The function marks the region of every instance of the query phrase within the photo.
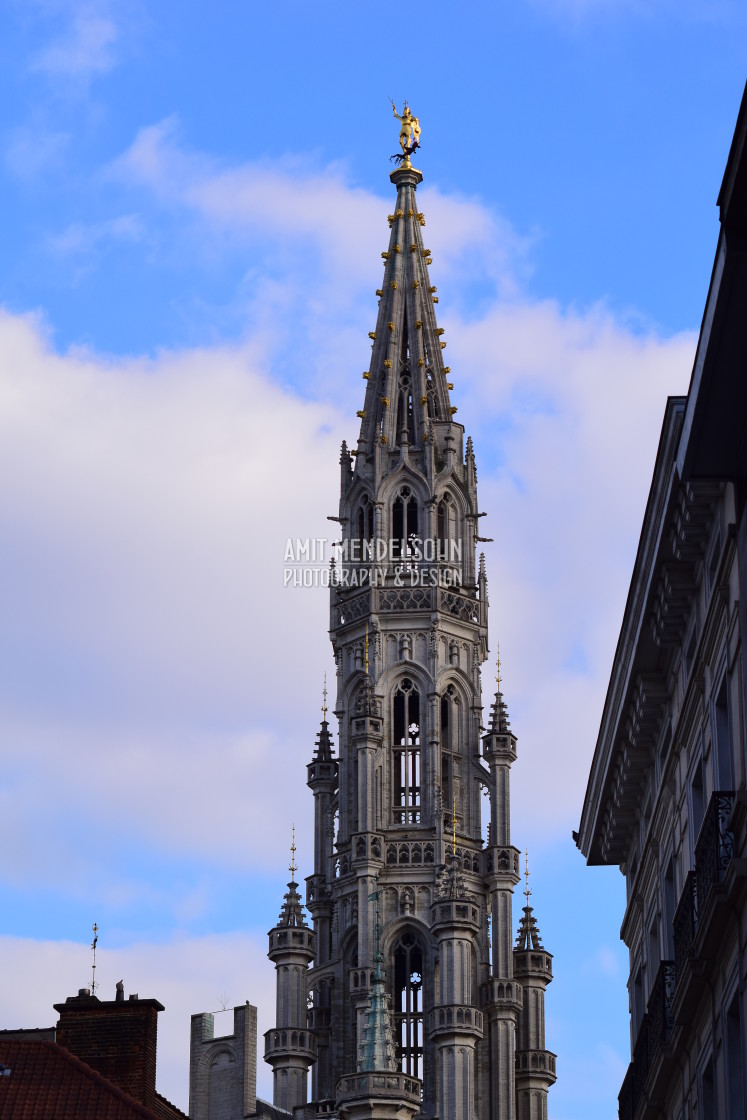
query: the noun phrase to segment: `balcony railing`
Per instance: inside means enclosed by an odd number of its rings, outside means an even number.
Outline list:
[[[632,1061],[629,1066],[621,1087],[618,1097],[619,1107],[619,1120],[633,1120],[635,1109],[634,1086],[634,1067]]]
[[[698,914],[698,896],[696,876],[691,870],[687,875],[683,889],[673,920],[673,932],[676,982],[678,985],[682,977],[687,963],[692,957],[694,939],[697,930]]]
[[[735,794],[729,791],[716,791],[711,797],[695,847],[695,870],[688,873],[673,919],[674,960],[662,961],[651,989],[646,1011],[638,1030],[633,1056],[619,1093],[619,1120],[634,1120],[639,1102],[643,1099],[646,1083],[674,1027],[673,1006],[689,961],[694,959],[696,938],[702,926],[701,938],[710,936],[706,931],[718,904],[712,894],[714,887],[723,882],[727,871],[735,856],[734,836],[727,826],[734,806]]]
[[[649,1072],[649,1044],[648,1037],[649,1029],[648,1016],[644,1015],[640,1025],[633,1055],[633,1095],[635,1104],[643,1095],[644,1088]]]
[[[734,838],[727,825],[733,807],[735,795],[733,791],[715,791],[711,797],[695,847],[695,873],[697,878],[699,902],[702,909],[706,904],[712,888],[723,881],[725,873],[734,857]]]
[[[648,1050],[650,1067],[654,1064],[661,1050],[662,1045],[668,1040],[674,1025],[672,1008],[675,986],[675,961],[666,960],[661,962],[650,994],[647,1007],[648,1023]]]

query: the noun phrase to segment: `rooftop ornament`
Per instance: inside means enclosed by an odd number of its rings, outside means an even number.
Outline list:
[[[421,126],[418,118],[413,115],[406,101],[404,103],[403,111],[401,115],[397,112],[394,100],[390,99],[394,115],[401,123],[399,141],[402,153],[396,153],[390,157],[390,161],[395,161],[399,167],[408,169],[412,167],[410,157],[420,146],[420,140]]]

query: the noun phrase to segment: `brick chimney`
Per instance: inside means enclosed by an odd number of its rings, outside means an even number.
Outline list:
[[[146,1107],[153,1107],[156,1095],[157,1014],[165,1008],[155,999],[140,999],[134,994],[125,1001],[118,985],[117,1000],[101,1001],[87,989],[81,989],[77,995],[53,1006],[60,1016],[56,1030],[56,1041]]]

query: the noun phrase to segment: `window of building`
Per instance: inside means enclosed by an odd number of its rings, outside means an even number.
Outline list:
[[[697,634],[694,622],[685,643],[682,663],[683,669],[683,687],[686,687],[688,681],[692,670],[695,656]]]
[[[394,989],[395,1025],[399,1063],[402,1072],[414,1077],[422,1077],[423,1047],[423,953],[421,945],[412,933],[405,931],[398,940],[394,952]]]
[[[635,1044],[645,1011],[645,1001],[643,969],[639,966],[635,974],[631,996],[632,1008],[631,1006],[633,1031],[633,1044]]]
[[[705,811],[705,803],[706,793],[704,779],[704,767],[702,757],[695,767],[690,780],[690,801],[692,828],[691,833],[691,843],[693,847],[692,855],[694,856],[694,849],[703,819]]]
[[[660,963],[659,934],[659,916],[657,913],[654,917],[649,928],[648,935],[648,987],[649,993],[652,989]]]
[[[460,806],[454,802],[458,800],[458,767],[456,756],[460,749],[461,706],[457,691],[453,685],[449,685],[442,696],[440,704],[441,779],[441,786],[445,825],[451,830],[454,813],[460,814]]]
[[[361,543],[372,540],[374,535],[374,511],[368,495],[364,495],[357,513],[356,525],[357,533],[357,538]],[[368,559],[361,547],[360,556],[363,559]]]
[[[663,913],[663,938],[665,958],[671,961],[674,957],[673,928],[673,921],[675,909],[675,896],[674,863],[671,857],[665,869],[662,885]]]
[[[719,526],[716,531],[707,555],[705,570],[706,592],[708,599],[712,594],[714,589],[720,561],[721,553],[721,535]]]
[[[730,1004],[726,1014],[726,1069],[727,1091],[727,1120],[744,1120],[746,1103],[744,1079],[744,1047],[739,995],[737,992]]]
[[[394,818],[396,823],[407,824],[418,823],[420,819],[421,797],[420,703],[419,693],[410,678],[404,678],[399,684],[395,692],[393,702],[393,718]]]
[[[394,501],[392,508],[392,533],[391,550],[393,558],[407,557],[408,543],[413,537],[418,537],[418,506],[416,500],[408,486],[403,486]]]
[[[712,1056],[703,1067],[699,1078],[699,1120],[716,1120],[717,1115],[716,1106],[716,1089]]]
[[[728,697],[728,681],[725,673],[713,705],[713,735],[715,744],[716,788],[720,790],[732,790],[733,784],[732,757]]]
[[[415,427],[412,392],[410,381],[409,372],[403,372],[400,383],[401,387],[398,397],[397,414],[397,437],[399,441],[402,432],[406,431],[409,444],[415,442]]]

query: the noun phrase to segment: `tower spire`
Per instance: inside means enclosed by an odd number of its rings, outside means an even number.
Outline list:
[[[330,585],[330,631],[336,669],[337,758],[332,757],[325,695],[317,749],[306,770],[315,801],[314,872],[304,880],[316,944],[307,1021],[315,1052],[312,1095],[317,1114],[338,1112],[349,1120],[411,1120],[417,1113],[457,1120],[516,1120],[516,1044],[525,991],[513,972],[513,892],[521,880],[520,853],[510,842],[510,768],[516,757],[516,738],[510,730],[499,659],[490,729],[481,740],[483,713],[480,670],[488,655],[488,585],[484,556],[477,557],[480,521],[474,448],[455,416],[435,289],[429,281],[430,253],[423,241],[424,218],[415,196],[423,174],[412,164],[421,131],[412,109],[392,107],[401,127],[398,166],[389,174],[396,192],[369,363],[356,453],[342,445],[338,517],[342,552]],[[305,931],[277,928],[273,960],[285,962],[280,946],[305,940]],[[486,845],[478,782],[490,792],[490,823]],[[279,1077],[292,1067],[282,1042],[272,1057]],[[296,906],[294,882],[283,913]]]
[[[416,190],[423,173],[411,166],[410,155],[419,145],[420,125],[405,102],[402,115],[394,113],[401,122],[400,143],[403,155],[397,157],[401,165],[389,175],[397,190],[394,212],[389,215],[390,235],[388,249],[382,253],[384,272],[375,331],[370,332],[372,347],[370,365],[363,375],[367,383],[363,408],[359,413],[361,420],[358,453],[370,458],[377,447],[420,446],[427,440],[431,421],[449,421],[457,411],[450,401],[449,367],[443,362],[444,330],[438,327],[435,314],[436,288],[430,282],[428,267],[432,262],[430,251],[424,244],[422,231],[425,226],[425,215],[418,209]]]

